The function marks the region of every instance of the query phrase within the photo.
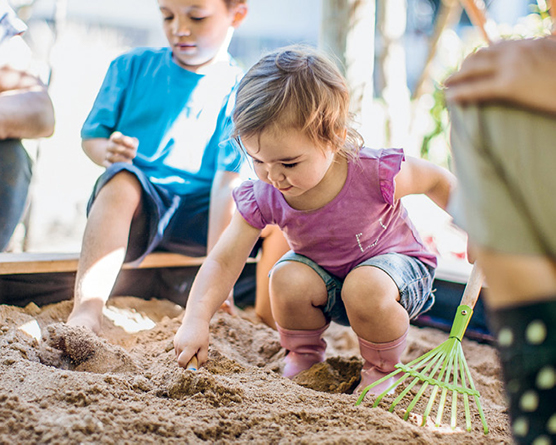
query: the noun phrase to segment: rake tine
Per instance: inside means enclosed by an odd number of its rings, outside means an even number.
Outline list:
[[[452,430],[455,430],[457,423],[457,406],[458,392],[452,389],[452,405],[451,422],[451,426]],[[457,388],[458,378],[458,360],[454,360],[454,374],[453,372],[454,379],[454,383],[453,381],[454,388]]]
[[[421,379],[427,381],[427,376],[425,375],[433,365],[437,362],[442,363],[443,353],[444,353],[442,345],[432,351],[436,351],[436,354],[423,362],[419,363],[419,365],[414,368],[419,369],[425,364],[430,361],[421,373],[417,372],[412,372],[409,370],[408,374],[413,375],[415,378],[394,401],[390,407],[389,411],[392,412],[394,408],[405,396]],[[403,420],[407,420],[409,413],[407,410]],[[406,365],[405,369],[407,367],[410,365]],[[420,397],[421,392],[418,396]]]
[[[440,390],[442,388],[434,426],[439,427],[442,422],[448,391],[452,391],[450,427],[455,430],[457,423],[458,395],[462,393],[467,431],[471,431],[470,395],[474,397],[483,426],[484,433],[488,435],[488,428],[479,399],[480,395],[475,388],[471,374],[464,355],[461,343],[472,314],[482,286],[482,273],[474,264],[460,304],[457,309],[448,340],[422,356],[415,359],[406,365],[399,363],[395,365],[396,370],[365,388],[355,405],[360,404],[367,392],[375,386],[400,373],[405,372],[400,377],[376,398],[373,407],[377,407],[383,397],[411,376],[412,380],[395,399],[388,410],[392,412],[397,405],[413,388],[417,383],[422,382],[421,386],[407,407],[403,419],[407,421],[411,413],[429,386],[433,386],[422,420],[422,426],[426,425],[427,420],[432,411]]]
[[[426,389],[429,385],[429,381],[425,380],[424,384],[422,385],[421,389],[409,405],[404,416],[404,420],[408,419],[410,413]],[[429,377],[434,378],[438,370],[442,365],[444,361],[444,356],[442,355],[436,363],[436,365],[432,371],[430,372]],[[423,418],[426,420],[426,417]]]
[[[436,419],[435,426],[439,427],[442,420],[447,395],[450,372],[453,366],[454,358],[453,348],[453,344],[451,344],[452,347],[449,354],[446,359],[447,365],[445,368],[446,376],[445,374],[445,379],[438,410]]]
[[[388,394],[396,387],[404,381],[409,377],[409,374],[405,374],[401,377],[389,387],[380,394],[375,401],[373,405],[373,407],[377,407],[380,402],[384,396]]]
[[[385,381],[391,377],[401,372],[401,368],[395,371],[374,382],[368,386],[364,388],[357,401],[355,405],[358,406],[363,400],[368,391],[379,384]],[[403,377],[403,375],[400,379],[395,382],[391,387],[384,391],[380,395],[380,399],[387,394],[389,390],[393,387],[407,378],[407,376]],[[373,407],[377,407],[374,404]]]
[[[440,388],[438,385],[435,385],[433,391],[432,391],[430,399],[423,416],[422,426],[424,426],[429,415],[432,410],[432,408],[436,399],[436,397]],[[444,376],[445,370],[446,372],[446,367],[443,367],[440,372],[438,376],[438,380],[441,381]],[[447,357],[445,361],[444,359],[444,364],[446,363]],[[433,376],[436,372],[436,369],[433,374]]]
[[[439,350],[440,346],[415,359],[411,362],[404,366],[400,364],[396,365],[398,369],[368,386],[363,390],[355,405],[357,406],[362,403],[365,396],[369,390],[406,369],[407,368],[417,364],[416,368],[422,367],[426,363],[440,353]],[[408,378],[411,374],[407,372],[388,388],[379,395],[373,405],[373,408],[377,406],[385,395]]]
[[[471,432],[471,423],[469,402],[468,393],[463,394],[464,399],[464,403],[466,420],[466,430]],[[463,356],[460,356],[460,369],[462,385],[464,388],[468,389],[465,375],[464,362]]]
[[[424,413],[422,421],[421,426],[425,426],[426,425],[426,421],[431,411],[437,396],[439,390],[439,386],[434,386],[433,390],[432,391],[431,396]]]
[[[484,434],[488,434],[489,431],[486,419],[479,399],[480,395],[476,389],[468,366],[466,361],[463,360],[465,371],[468,378],[471,389],[473,393],[474,398],[481,420],[483,427]]]

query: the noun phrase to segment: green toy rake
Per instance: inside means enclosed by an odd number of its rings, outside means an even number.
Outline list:
[[[482,422],[484,433],[488,434],[488,426],[479,400],[480,394],[475,388],[463,351],[461,342],[473,312],[473,308],[479,296],[483,280],[482,274],[475,263],[472,270],[461,301],[456,313],[448,340],[427,353],[405,365],[400,363],[396,365],[396,370],[365,388],[358,399],[356,405],[360,404],[369,390],[392,377],[404,373],[393,384],[376,397],[373,407],[377,407],[383,397],[392,391],[409,377],[414,378],[392,403],[389,409],[390,413],[415,385],[420,383],[421,387],[407,408],[404,417],[404,421],[408,419],[411,412],[428,387],[432,388],[429,401],[423,415],[422,426],[425,425],[434,405],[439,392],[441,391],[435,425],[440,427],[449,390],[452,394],[451,428],[455,430],[457,421],[457,408],[458,396],[462,395],[464,405],[467,431],[471,431],[471,415],[469,399],[473,396]]]

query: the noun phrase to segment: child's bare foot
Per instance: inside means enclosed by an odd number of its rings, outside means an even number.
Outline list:
[[[84,327],[89,329],[98,335],[101,329],[102,311],[104,305],[102,301],[92,300],[75,305],[67,320],[66,324],[73,327]]]
[[[233,295],[230,295],[225,302],[221,305],[220,310],[221,310],[231,315],[236,315],[235,305]]]

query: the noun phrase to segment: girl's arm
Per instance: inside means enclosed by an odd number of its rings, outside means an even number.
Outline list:
[[[227,171],[218,171],[215,175],[211,189],[208,230],[207,251],[210,252],[230,222],[235,208],[234,202],[232,196],[232,190],[239,185],[241,179],[238,173]]]
[[[451,195],[456,186],[457,182],[456,177],[447,170],[428,161],[408,156],[405,162],[402,163],[401,170],[395,178],[395,194],[394,196],[396,200],[411,194],[425,194],[442,209],[446,210]]]
[[[241,180],[239,173],[228,171],[217,171],[213,180],[213,184],[211,189],[209,215],[207,250],[208,254],[216,244],[218,240],[230,222],[235,208],[235,205],[232,196],[232,190],[240,184]],[[234,314],[234,304],[233,293],[232,291],[222,308],[232,315]]]
[[[240,274],[249,255],[260,235],[261,231],[248,224],[237,211],[232,218],[231,222],[206,258],[195,279],[189,296],[182,324],[178,330],[174,339],[174,347],[179,366],[186,367],[189,361],[196,355],[200,364],[204,363],[208,358],[209,326],[211,318],[227,298]]]

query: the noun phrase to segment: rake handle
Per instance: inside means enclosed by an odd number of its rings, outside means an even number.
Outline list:
[[[478,299],[482,286],[484,280],[484,276],[477,264],[477,261],[473,265],[469,278],[464,291],[460,305],[466,305],[473,309]]]
[[[485,13],[486,8],[485,4],[483,0],[460,0],[471,21],[474,25],[478,27],[487,43],[489,44],[491,43],[491,39],[486,29],[486,25],[487,21]]]

